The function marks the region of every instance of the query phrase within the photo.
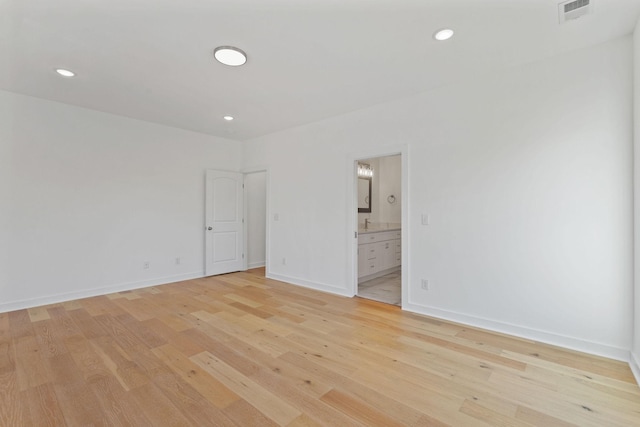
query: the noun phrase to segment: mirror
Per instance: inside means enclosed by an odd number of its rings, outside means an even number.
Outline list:
[[[369,177],[365,178],[361,177],[358,177],[358,213],[371,213],[371,205],[372,183],[372,179]]]

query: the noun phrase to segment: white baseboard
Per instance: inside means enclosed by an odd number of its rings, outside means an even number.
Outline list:
[[[629,349],[620,348],[599,343],[520,326],[463,314],[434,308],[412,303],[408,303],[403,309],[420,314],[488,330],[506,334],[530,340],[591,354],[625,362],[629,362]]]
[[[265,267],[265,261],[262,261],[258,262],[249,263],[246,268],[250,269],[262,267]]]
[[[78,299],[102,295],[129,290],[161,285],[176,282],[204,277],[204,271],[162,277],[140,281],[126,283],[97,288],[71,292],[47,296],[5,303],[0,304],[0,313],[35,307],[45,305],[58,303]]]
[[[638,385],[640,385],[640,360],[639,356],[630,351],[629,356],[629,365]]]
[[[348,297],[352,297],[353,295],[347,289],[331,285],[308,281],[303,279],[267,272],[266,275],[267,278],[276,280],[316,290]]]

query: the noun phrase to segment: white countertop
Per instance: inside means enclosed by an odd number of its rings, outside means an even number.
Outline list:
[[[397,223],[369,223],[367,229],[364,228],[364,224],[358,224],[358,233],[361,234],[373,233],[387,231],[394,231],[401,230],[401,224]]]

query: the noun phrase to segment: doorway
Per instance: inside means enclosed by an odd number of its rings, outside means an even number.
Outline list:
[[[246,252],[247,256],[245,269],[252,269],[266,266],[267,253],[266,249],[267,245],[267,174],[266,170],[262,170],[245,173],[244,177],[245,191],[245,220]]]
[[[243,182],[244,178],[241,173],[215,170],[206,170],[205,197],[205,276],[222,274],[242,270],[244,265],[244,199]]]
[[[402,306],[402,198],[402,154],[394,154],[360,159],[355,162],[355,171],[357,182],[355,189],[358,206],[357,221],[358,230],[357,259],[357,296],[398,306]]]
[[[259,170],[242,173],[214,170],[206,170],[205,199],[205,275],[209,276],[250,269],[264,267],[267,263],[268,230],[267,225],[267,186],[268,176],[266,170]]]

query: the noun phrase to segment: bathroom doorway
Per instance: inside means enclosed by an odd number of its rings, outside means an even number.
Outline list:
[[[402,154],[359,159],[355,163],[357,202],[357,226],[357,296],[402,307],[402,196],[403,179],[402,170]]]

